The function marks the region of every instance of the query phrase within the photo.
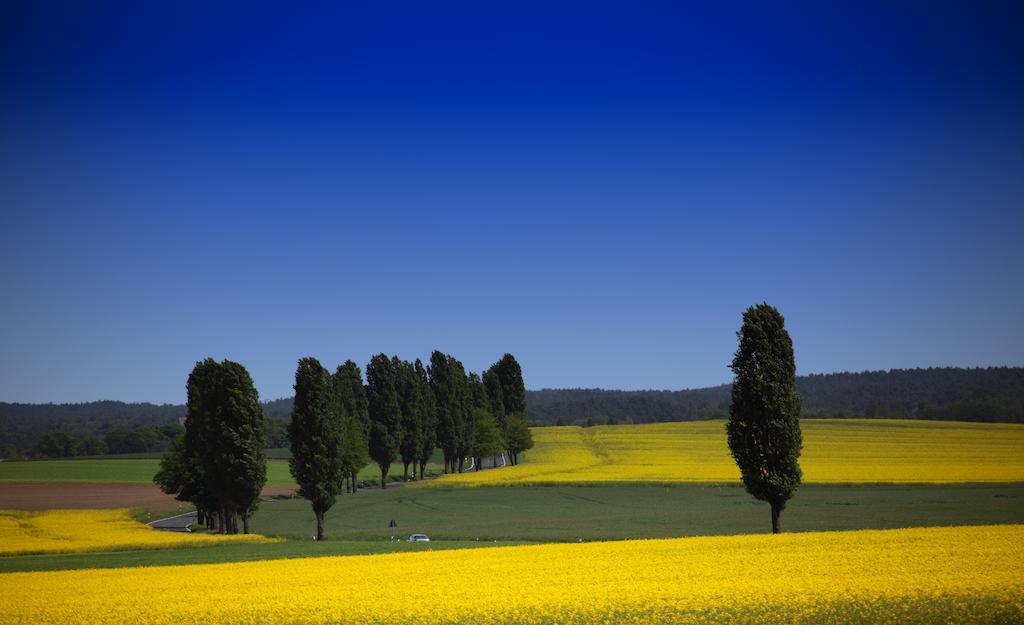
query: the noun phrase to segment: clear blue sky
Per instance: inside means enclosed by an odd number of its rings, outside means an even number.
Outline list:
[[[332,368],[349,357],[363,366],[374,352],[421,358],[440,348],[480,371],[509,350],[522,362],[528,387],[686,388],[725,383],[742,310],[764,300],[781,309],[794,340],[799,373],[929,366],[1023,365],[1024,354],[1024,3],[898,3],[680,3],[608,3],[371,3],[380,9],[283,4],[276,9],[163,2],[142,11],[133,3],[5,3],[0,20],[0,401],[184,401],[184,381],[195,361],[207,356],[237,360],[249,368],[264,399],[290,395],[296,359],[311,354]]]

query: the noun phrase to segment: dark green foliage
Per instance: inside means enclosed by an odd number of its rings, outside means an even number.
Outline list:
[[[467,377],[462,363],[453,357],[434,350],[431,357],[429,372],[430,385],[435,399],[437,414],[437,442],[445,456],[445,472],[461,471],[471,440],[471,431],[468,426],[471,422],[471,409],[472,401]]]
[[[501,398],[505,414],[520,413],[527,413],[526,393],[521,368],[512,354],[507,353],[489,369],[497,375],[501,390]]]
[[[43,458],[55,458],[68,457],[77,455],[78,446],[75,440],[64,432],[56,431],[51,431],[43,434],[33,448],[32,452],[34,457]]]
[[[470,372],[467,377],[467,383],[469,387],[470,400],[473,411],[478,410],[483,410],[489,412],[489,399],[484,385],[479,375],[474,372]]]
[[[475,466],[478,471],[483,469],[483,459],[492,458],[498,456],[504,448],[505,442],[495,419],[488,411],[482,408],[475,408],[473,412],[473,434],[471,452],[475,462]]]
[[[793,347],[782,316],[776,309],[766,304],[760,304],[744,311],[742,327],[738,333],[739,344],[730,368],[734,371],[729,421],[726,426],[729,448],[741,472],[742,479],[747,491],[757,499],[768,502],[771,506],[773,532],[779,532],[779,515],[801,481],[802,475],[798,462],[802,446],[802,436],[799,423],[801,400],[796,391]]]
[[[211,511],[219,507],[218,502],[205,487],[205,478],[202,465],[198,455],[187,450],[184,433],[175,442],[171,450],[160,460],[160,468],[153,480],[164,493],[175,495],[176,500],[193,503],[204,516],[200,523],[206,525],[205,511]]]
[[[422,395],[420,383],[416,367],[410,362],[398,360],[396,356],[391,362],[398,377],[398,388],[401,408],[399,454],[403,464],[403,481],[407,481],[409,476],[409,467],[412,463],[414,474],[416,469],[416,463],[424,443],[425,399]],[[417,364],[422,365],[417,359]]]
[[[501,429],[505,430],[505,412],[500,379],[493,366],[482,374],[482,380],[487,396],[487,407],[490,413],[494,415]]]
[[[245,523],[258,502],[261,491],[266,482],[266,455],[265,420],[258,394],[247,370],[239,363],[226,360],[219,364],[218,373],[215,418],[203,421],[207,429],[204,436],[206,446],[200,456],[206,476],[207,487],[222,504],[241,515]]]
[[[353,361],[348,360],[336,370],[332,377],[332,381],[339,410],[342,416],[343,438],[342,464],[345,477],[348,482],[348,490],[354,493],[358,486],[358,472],[369,463],[367,436],[370,428],[367,399],[360,368]]]
[[[265,420],[259,398],[249,374],[242,365],[226,360],[220,363],[208,358],[196,364],[188,379],[185,430],[161,461],[159,470],[154,479],[164,492],[175,495],[178,500],[193,502],[200,514],[200,522],[213,529],[217,520],[223,533],[238,533],[237,518],[240,514],[247,534],[249,516],[256,508],[260,493],[266,481]]]
[[[339,403],[344,414],[352,414],[363,427],[364,436],[369,435],[370,421],[368,407],[368,401],[361,371],[358,365],[350,359],[338,367],[333,377]]]
[[[418,358],[414,365],[415,372],[421,400],[422,420],[422,434],[419,447],[416,454],[416,460],[419,466],[418,479],[424,479],[427,465],[434,453],[437,443],[437,409],[427,370]]]
[[[295,385],[295,398],[289,435],[292,455],[289,464],[292,474],[299,486],[299,495],[310,501],[317,521],[317,540],[323,540],[323,521],[325,513],[333,506],[345,476],[342,462],[343,452],[343,425],[330,374],[315,358],[303,358],[298,361]]]
[[[521,413],[513,413],[507,417],[506,427],[504,436],[511,463],[515,465],[519,463],[519,455],[523,452],[532,448],[534,443],[525,414]]]
[[[386,488],[387,474],[391,464],[398,458],[401,435],[402,406],[401,401],[402,377],[400,362],[397,358],[389,359],[384,353],[372,357],[366,369],[367,384],[366,388],[370,421],[369,448],[369,457],[380,466],[382,488]]]

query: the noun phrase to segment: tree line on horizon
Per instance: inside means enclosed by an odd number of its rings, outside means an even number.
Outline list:
[[[796,377],[797,390],[804,397],[801,418],[891,418],[1024,423],[1024,367],[992,367],[971,369],[938,368],[807,375]],[[16,404],[0,402],[0,456],[45,458],[167,451],[181,431],[177,420],[186,413],[183,405],[158,405],[104,401],[75,404]],[[728,418],[731,385],[679,391],[621,391],[598,389],[549,389],[526,391],[526,402],[531,426],[643,423]],[[293,402],[292,397],[263,402],[268,449],[288,447],[287,429]]]
[[[342,491],[355,492],[358,488],[358,472],[373,461],[381,472],[381,487],[385,489],[391,465],[399,461],[404,465],[403,480],[425,478],[428,461],[439,446],[444,454],[444,472],[462,472],[471,457],[477,470],[483,469],[483,459],[507,453],[512,464],[518,464],[521,453],[534,445],[526,420],[525,388],[519,364],[511,354],[506,354],[481,375],[466,372],[460,360],[435,350],[427,366],[378,353],[367,365],[365,385],[358,365],[349,359],[332,374],[313,357],[298,360],[288,432],[291,454],[288,465],[299,487],[299,494],[310,501],[317,521],[317,539],[323,539],[323,517]],[[227,533],[237,533],[239,517],[245,533],[266,479],[266,417],[251,379],[240,363],[207,359],[198,363],[189,377],[184,433],[162,460],[154,481],[167,493],[196,506],[200,524]]]

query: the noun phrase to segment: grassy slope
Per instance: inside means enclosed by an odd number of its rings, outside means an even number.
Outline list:
[[[159,467],[159,460],[154,458],[115,459],[98,458],[97,459],[51,460],[0,462],[0,482],[80,482],[103,483],[151,483]],[[286,460],[276,459],[268,462],[268,485],[294,486]],[[370,464],[359,473],[360,480],[379,481],[380,474],[376,465]],[[398,463],[392,465],[389,477],[402,475],[402,465]],[[444,470],[442,464],[428,464],[428,472],[439,473]]]

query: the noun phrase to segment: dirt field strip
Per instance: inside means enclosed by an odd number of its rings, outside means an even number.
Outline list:
[[[99,483],[50,483],[0,482],[0,509],[33,511],[53,509],[86,509],[141,508],[157,514],[172,513],[184,509],[187,505],[160,491],[154,484]],[[264,489],[262,497],[270,497],[286,495],[294,492],[292,487],[272,486]]]

